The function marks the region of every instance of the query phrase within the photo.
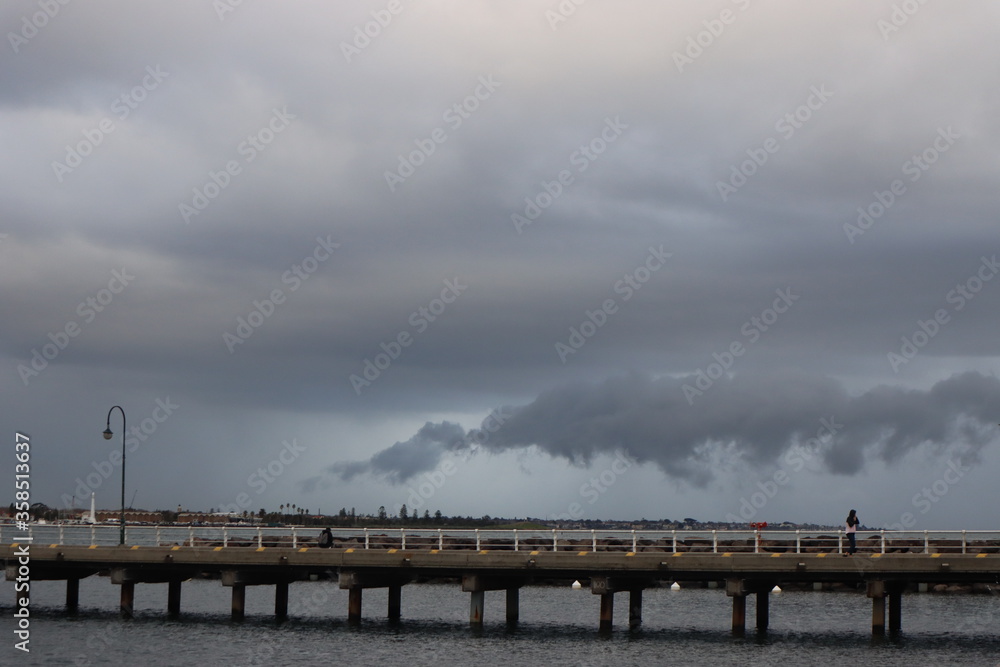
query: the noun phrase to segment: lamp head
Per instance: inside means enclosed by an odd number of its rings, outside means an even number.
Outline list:
[[[109,440],[113,437],[113,433],[110,429],[110,427],[107,427],[103,433],[104,439]]]

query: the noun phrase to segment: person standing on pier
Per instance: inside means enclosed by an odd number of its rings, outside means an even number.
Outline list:
[[[849,550],[847,555],[854,555],[856,551],[856,529],[860,522],[856,514],[856,510],[851,509],[846,520],[846,532],[849,542]]]

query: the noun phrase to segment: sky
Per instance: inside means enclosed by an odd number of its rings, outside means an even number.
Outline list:
[[[852,507],[867,527],[922,529],[997,529],[995,479],[1000,472],[1000,277],[996,186],[1000,163],[1000,49],[996,3],[681,1],[378,0],[373,2],[16,2],[2,4],[0,59],[0,358],[2,469],[11,484],[18,432],[30,438],[31,500],[59,507],[119,507],[124,449],[126,503],[148,509],[272,511],[289,504],[315,512],[400,510],[467,516],[840,523]]]

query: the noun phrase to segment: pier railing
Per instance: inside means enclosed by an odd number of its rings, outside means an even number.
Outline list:
[[[332,530],[335,548],[374,549],[417,549],[499,551],[686,552],[719,553],[847,553],[848,541],[844,531],[787,530],[679,530],[475,529],[360,528]],[[126,526],[126,544],[130,546],[282,547],[293,548],[315,547],[321,529],[313,527],[213,526],[136,526]],[[859,553],[1000,553],[1000,531],[974,530],[933,531],[878,531],[858,531],[856,538]],[[30,524],[29,534],[34,544],[113,546],[120,542],[118,525]],[[0,525],[0,543],[10,542],[15,534],[14,525]],[[23,530],[15,532],[23,539]]]

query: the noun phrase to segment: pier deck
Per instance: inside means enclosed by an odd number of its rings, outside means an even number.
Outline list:
[[[219,576],[223,585],[232,588],[234,618],[242,618],[246,585],[275,585],[275,614],[280,618],[287,617],[288,583],[318,576],[337,577],[341,587],[350,591],[348,620],[360,621],[363,588],[389,588],[389,618],[399,618],[400,589],[409,582],[440,578],[460,579],[463,591],[471,593],[470,623],[482,624],[483,594],[494,589],[508,591],[507,621],[517,620],[517,592],[521,586],[553,581],[585,581],[601,600],[601,629],[610,631],[613,594],[630,592],[630,627],[640,623],[642,590],[676,581],[725,581],[726,594],[733,598],[733,632],[742,632],[745,624],[745,597],[757,594],[757,629],[767,629],[768,594],[775,585],[804,582],[864,584],[873,603],[872,628],[875,633],[885,632],[885,600],[889,598],[889,630],[901,628],[901,593],[912,583],[1000,583],[1000,555],[985,553],[860,553],[850,557],[834,553],[708,553],[678,552],[524,551],[412,549],[340,549],[261,547],[35,545],[30,546],[30,579],[67,580],[67,606],[72,610],[78,603],[78,580],[99,573],[109,573],[112,583],[120,585],[122,615],[130,616],[135,583],[170,583],[168,612],[179,613],[181,582],[196,576]],[[8,581],[18,578],[25,546],[13,545],[0,549]]]

